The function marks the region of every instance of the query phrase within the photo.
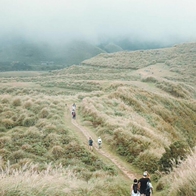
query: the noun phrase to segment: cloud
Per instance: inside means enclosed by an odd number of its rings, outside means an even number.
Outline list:
[[[183,41],[196,41],[196,14],[195,10],[196,4],[196,0],[176,0],[175,2],[170,0],[85,0],[14,0],[0,0],[0,21],[1,35],[21,35],[35,40],[58,41],[68,41],[72,39],[83,39],[98,40],[101,36],[112,37],[121,37],[126,36],[143,40],[154,40],[156,41],[167,40],[171,41],[178,38]]]

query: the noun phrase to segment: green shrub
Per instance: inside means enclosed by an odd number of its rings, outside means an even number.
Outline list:
[[[103,170],[107,172],[107,174],[112,175],[117,175],[117,170],[113,167],[115,166],[108,165],[104,167],[103,166]]]
[[[32,111],[36,114],[37,114],[41,111],[42,107],[41,105],[38,105],[34,103],[30,109],[32,110],[30,111]]]
[[[93,173],[92,175],[92,172],[87,171],[83,171],[80,173],[83,179],[88,183],[88,182],[92,177]]]
[[[4,112],[3,111],[3,106],[4,105],[0,104],[0,113]]]
[[[6,132],[8,130],[4,127],[6,126],[0,126],[0,132]]]
[[[29,152],[32,151],[32,146],[28,144],[23,144],[21,147],[22,150],[25,151]]]
[[[40,130],[44,128],[44,127],[48,125],[48,120],[46,119],[38,119],[36,123],[36,127]]]
[[[26,114],[19,114],[21,115],[17,118],[16,123],[18,126],[22,126],[23,125],[23,121],[26,117]]]
[[[18,118],[16,113],[15,115],[13,115],[11,119],[13,120],[16,125],[17,121]]]
[[[9,109],[6,110],[8,111],[4,111],[3,116],[8,119],[8,118],[12,118],[13,117],[15,113]]]
[[[152,181],[157,182],[161,179],[162,175],[162,173],[161,172],[157,170],[158,171],[154,171],[156,172],[154,173],[150,176]]]
[[[47,108],[43,108],[40,112],[39,114],[40,118],[46,118],[49,114],[49,112]]]
[[[32,148],[28,149],[28,152],[30,152],[37,156],[36,160],[37,159],[39,155],[39,159],[43,160],[41,159],[43,159],[43,155],[46,155],[44,154],[48,151],[47,150],[43,144],[44,143],[38,142],[34,142],[36,143],[32,144]]]
[[[134,160],[133,165],[137,166],[139,168],[144,171],[149,171],[150,173],[154,173],[158,168],[158,163],[159,159],[153,154],[146,151],[142,153]]]
[[[11,98],[11,96],[10,95],[6,95],[2,97],[1,102],[4,103],[9,103]]]
[[[23,120],[22,125],[26,127],[34,126],[36,122],[36,121],[35,117],[27,117]]]
[[[35,127],[30,127],[25,133],[25,135],[29,138],[33,138],[31,139],[36,138],[40,138],[41,136],[40,131]]]
[[[5,145],[10,143],[11,141],[11,137],[7,136],[2,136],[4,137],[0,137],[0,148],[3,148]]]
[[[19,98],[15,98],[12,103],[14,107],[15,106],[20,106],[21,104],[21,99]]]
[[[26,157],[25,154],[26,153],[22,150],[17,150],[19,151],[14,151],[13,153],[9,154],[11,155],[7,158],[13,162],[11,163],[17,163],[19,159],[22,159]]]
[[[64,135],[68,134],[69,131],[66,129],[64,125],[59,125],[61,124],[57,125],[56,130],[57,133],[59,134],[63,134]]]
[[[142,78],[142,82],[148,82],[151,83],[149,82],[156,83],[157,81],[157,79],[155,77],[149,76],[151,77],[147,77],[143,79]]]
[[[52,124],[50,124],[46,125],[43,129],[44,133],[48,133],[48,134],[56,131],[56,126]]]
[[[48,136],[44,138],[44,141],[47,146],[54,145],[55,145],[59,144],[62,138],[62,136],[55,133],[50,133],[47,135]]]
[[[114,145],[117,152],[119,154],[122,156],[125,156],[127,161],[130,162],[132,162],[139,154],[145,150],[147,145],[149,145],[145,142],[143,142],[138,138],[133,135],[127,135],[124,131],[123,129],[119,128],[114,131],[114,135],[112,143]]]
[[[5,128],[10,129],[14,127],[14,121],[11,119],[4,119],[1,121],[2,123],[5,127]]]
[[[62,119],[61,116],[60,116],[57,114],[56,114],[52,116],[52,119],[55,120],[61,120]]]
[[[10,155],[11,152],[4,148],[2,148],[1,150],[0,148],[0,153],[1,157],[5,160],[7,160]]]
[[[30,101],[26,101],[23,106],[25,107],[23,108],[30,109],[32,107],[33,103]]]
[[[60,146],[54,146],[51,150],[51,151],[55,158],[61,158],[61,155],[62,157],[64,153],[64,149]]]
[[[183,161],[190,152],[190,149],[188,145],[188,144],[183,141],[177,141],[173,143],[167,148],[165,148],[165,153],[164,153],[159,161],[160,170],[162,171],[169,172],[171,171],[174,164],[177,165],[181,162],[182,159]]]
[[[156,189],[156,191],[161,191],[165,189],[166,187],[167,186],[165,181],[161,179],[160,179],[157,184]]]

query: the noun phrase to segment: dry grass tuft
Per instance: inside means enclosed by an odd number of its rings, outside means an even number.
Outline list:
[[[4,94],[1,98],[1,101],[3,104],[8,103],[12,102],[11,101],[11,95],[7,94],[5,96]]]
[[[194,150],[191,155],[189,155],[187,159],[180,164],[177,168],[174,168],[174,171],[168,176],[166,176],[158,182],[157,187],[158,190],[163,191],[163,196],[176,196],[180,195],[187,196],[195,196],[196,194],[195,184],[196,178],[196,166],[195,162],[196,158],[196,150]]]
[[[46,142],[51,144],[49,145],[55,145],[60,143],[62,136],[58,134],[54,133],[49,133],[45,139],[43,140]]]
[[[12,101],[13,106],[21,106],[21,99],[19,97],[15,97],[17,98],[14,98],[13,103]]]
[[[35,127],[31,127],[27,130],[26,131],[24,135],[29,137],[32,138],[39,138],[41,135],[40,131]]]
[[[54,156],[56,158],[62,157],[64,153],[64,149],[60,146],[53,146],[51,150],[51,152]]]
[[[5,128],[10,129],[14,127],[14,121],[11,119],[9,119],[5,118],[7,119],[2,119],[1,122]]]
[[[23,105],[25,107],[23,108],[30,109],[32,107],[33,103],[33,102],[29,100],[30,101],[25,101]]]
[[[39,116],[41,118],[47,118],[47,117],[49,114],[49,110],[46,108],[44,108],[40,111]]]
[[[36,123],[36,117],[34,116],[30,117],[25,117],[22,122],[22,125],[26,127],[30,127],[35,125]]]
[[[40,196],[45,195],[51,196],[58,195],[71,195],[69,196],[85,195],[93,196],[96,192],[99,196],[111,195],[115,196],[122,195],[127,195],[130,189],[116,177],[111,177],[107,175],[101,174],[89,175],[92,177],[87,179],[86,175],[81,178],[80,174],[75,173],[72,167],[63,168],[61,165],[53,166],[51,164],[45,165],[45,170],[37,172],[37,165],[29,163],[14,168],[8,163],[5,169],[1,171],[0,186],[0,194],[3,196],[9,196],[13,195],[17,196],[26,195],[36,195]]]
[[[0,137],[0,148],[4,148],[5,145],[9,145],[10,144],[12,140],[10,136],[2,136],[4,137]]]

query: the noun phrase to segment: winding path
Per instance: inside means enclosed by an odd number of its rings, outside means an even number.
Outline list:
[[[135,179],[135,178],[134,174],[129,171],[116,160],[113,156],[101,149],[98,149],[98,148],[94,146],[94,149],[99,153],[109,159],[124,173],[128,178],[132,180]],[[87,139],[88,140],[90,133],[88,133],[88,131],[84,129],[81,125],[79,125],[75,119],[72,119],[71,121],[73,125],[79,129]]]

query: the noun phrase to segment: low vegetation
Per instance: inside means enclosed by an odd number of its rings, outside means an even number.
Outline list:
[[[63,195],[66,193],[73,195],[84,194],[90,190],[91,195],[101,187],[105,181],[106,190],[101,192],[100,195],[111,195],[110,191],[116,182],[118,185],[117,170],[110,165],[107,165],[95,155],[91,153],[79,142],[78,138],[75,138],[71,130],[67,128],[64,119],[65,104],[63,97],[41,96],[38,95],[33,97],[27,95],[14,97],[15,96],[5,94],[0,96],[1,103],[0,122],[1,131],[0,136],[0,149],[1,159],[0,163],[2,179],[0,191],[1,195],[39,195]],[[129,191],[122,184],[113,190],[116,195],[121,193],[125,194]],[[117,178],[114,184],[109,185],[110,180]],[[34,188],[28,183],[35,180]],[[62,179],[68,179],[69,185]],[[88,185],[92,180],[93,184],[89,187]]]
[[[185,161],[181,161],[181,162],[176,168],[176,164],[174,161],[173,166],[173,171],[168,175],[162,178],[158,183],[156,188],[157,190],[158,196],[160,195],[177,196],[194,196],[196,193],[195,185],[196,175],[195,173],[196,169],[195,161],[196,159],[196,153],[195,148],[191,153],[186,159]]]
[[[97,171],[93,173],[89,172],[87,169],[75,166],[64,167],[60,164],[55,166],[49,163],[45,165],[45,169],[41,171],[38,170],[38,165],[34,164],[27,163],[17,169],[13,169],[8,162],[5,168],[1,170],[0,189],[0,194],[3,196],[8,196],[35,195],[39,196],[48,195],[57,195],[61,196],[66,195],[74,196],[81,195],[87,195],[92,196],[96,194],[100,196],[109,195],[109,196],[116,195],[128,195],[129,191],[126,184],[122,183],[122,180],[120,181],[119,177],[112,176],[102,171]],[[80,169],[80,172],[76,171]]]
[[[155,191],[154,195],[161,196],[194,195],[194,169],[195,154],[194,150],[196,141],[195,129],[196,115],[195,99],[196,95],[195,82],[195,44],[185,44],[161,50],[156,50],[102,54],[85,61],[80,65],[74,65],[65,69],[42,73],[33,73],[28,75],[24,72],[0,75],[0,160],[1,174],[0,193],[5,196],[18,195],[63,195],[67,194],[71,196],[84,195],[129,195],[130,181],[123,178],[115,167],[97,154],[90,152],[77,133],[73,130],[70,120],[65,118],[67,110],[66,104],[71,105],[74,101],[77,106],[77,121],[97,137],[101,136],[106,148],[110,152],[122,160],[136,176],[146,170],[150,172]],[[182,187],[182,179],[186,179],[186,188]]]

